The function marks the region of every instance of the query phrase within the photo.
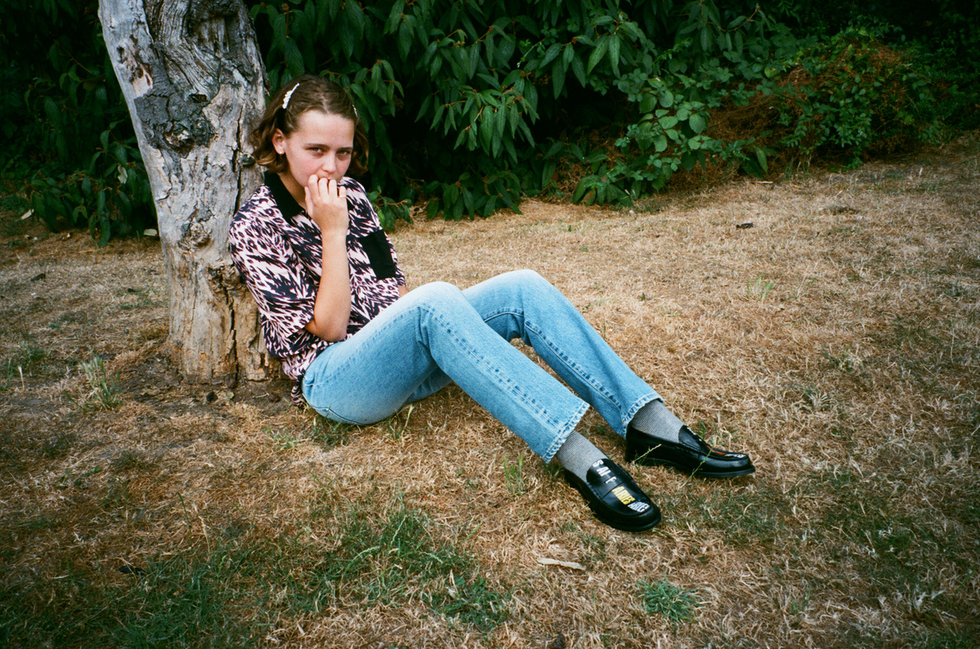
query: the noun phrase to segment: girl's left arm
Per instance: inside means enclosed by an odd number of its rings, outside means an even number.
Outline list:
[[[312,176],[306,189],[307,212],[320,227],[322,242],[322,260],[321,275],[315,299],[312,319],[306,324],[305,329],[322,339],[331,342],[341,341],[346,337],[351,305],[351,299],[346,240],[348,225],[348,209],[345,189],[334,180],[318,179]]]

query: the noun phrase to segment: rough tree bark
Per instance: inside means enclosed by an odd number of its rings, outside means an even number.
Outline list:
[[[155,200],[169,291],[170,341],[184,378],[201,382],[228,382],[238,378],[259,379],[268,377],[269,358],[261,340],[257,310],[231,262],[227,249],[228,223],[240,204],[260,182],[259,170],[242,166],[248,160],[245,144],[250,119],[262,109],[267,81],[250,19],[240,0],[100,0],[100,17],[108,52],[128,105]]]

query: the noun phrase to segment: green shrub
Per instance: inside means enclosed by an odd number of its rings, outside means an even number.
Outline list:
[[[0,26],[0,83],[4,85],[3,112],[0,124],[5,144],[0,145],[4,177],[19,179],[35,215],[53,230],[63,227],[86,227],[102,245],[113,235],[138,234],[155,222],[150,190],[125,104],[109,64],[97,15],[98,1],[88,0],[78,3],[44,0],[37,4],[4,2],[4,19]]]
[[[762,175],[791,160],[844,155],[846,162],[941,137],[945,124],[971,125],[977,116],[976,62],[970,54],[980,42],[980,33],[966,10],[952,0],[940,0],[935,18],[947,29],[921,30],[913,20],[894,26],[902,13],[871,6],[856,9],[842,2],[776,2],[763,11],[755,2],[718,3],[714,0],[576,0],[544,3],[464,0],[287,0],[275,3],[247,0],[273,89],[302,72],[328,75],[350,89],[373,142],[368,174],[363,178],[387,227],[409,215],[410,204],[427,200],[427,215],[454,219],[488,215],[503,207],[517,210],[523,196],[545,194],[591,203],[625,204],[664,188],[681,173]],[[95,1],[42,0],[39,7],[9,2],[1,28],[0,80],[3,84],[4,177],[21,181],[36,215],[51,227],[87,226],[101,243],[116,235],[138,233],[153,223],[153,205],[126,108],[106,60]]]
[[[266,61],[273,86],[304,72],[326,73],[352,90],[372,139],[371,187],[401,200],[429,199],[428,214],[456,218],[489,214],[502,207],[516,209],[522,196],[554,189],[557,170],[574,168],[585,173],[574,179],[573,199],[602,203],[627,202],[638,195],[663,188],[677,170],[690,169],[710,155],[752,159],[759,168],[759,152],[728,147],[705,136],[710,101],[716,100],[739,66],[755,61],[760,72],[774,49],[765,41],[776,27],[751,3],[736,3],[724,13],[710,0],[681,4],[666,0],[613,3],[589,0],[559,3],[489,2],[437,0],[389,0],[362,5],[342,0],[292,0],[281,5],[255,3],[251,10],[261,39],[269,40]]]
[[[942,121],[938,112],[934,83],[914,66],[910,54],[885,45],[881,39],[889,30],[884,27],[874,28],[849,28],[826,41],[805,48],[774,99],[779,115],[780,136],[773,146],[794,150],[798,157],[808,158],[819,152],[839,152],[845,155],[850,165],[858,164],[862,156],[887,153],[919,143],[938,141],[942,131]]]

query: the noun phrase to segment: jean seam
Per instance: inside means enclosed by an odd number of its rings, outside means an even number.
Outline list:
[[[528,320],[525,315],[524,326],[526,330],[530,331],[543,341],[547,346],[565,365],[573,373],[584,383],[589,385],[593,391],[604,398],[618,410],[622,412],[621,404],[618,403],[614,395],[604,386],[596,381],[595,377],[588,373],[580,366],[572,361],[560,348],[553,344],[547,336],[534,324],[533,320]]]
[[[452,335],[454,339],[472,360],[478,361],[481,366],[490,371],[512,397],[516,398],[523,406],[525,411],[548,428],[555,428],[563,425],[555,421],[552,416],[542,417],[542,408],[521,389],[519,384],[508,379],[504,381],[505,377],[501,376],[498,369],[486,359],[484,355],[478,353],[458,335],[455,329],[438,312],[427,305],[420,305],[420,308],[425,309],[433,319],[440,321],[446,332]],[[445,368],[441,368],[445,372]]]
[[[500,316],[510,316],[519,317],[523,322],[524,330],[537,336],[565,366],[585,384],[589,385],[595,394],[605,399],[614,409],[620,413],[621,421],[621,430],[615,432],[624,436],[628,423],[632,418],[632,414],[624,413],[624,408],[618,401],[613,393],[604,386],[596,381],[594,377],[574,362],[554,344],[550,340],[534,323],[533,319],[529,319],[524,311],[511,308],[497,310],[485,317],[483,321],[488,322]],[[633,415],[640,408],[634,405]],[[533,348],[533,343],[524,341],[529,343]]]

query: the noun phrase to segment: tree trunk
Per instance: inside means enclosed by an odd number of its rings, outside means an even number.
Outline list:
[[[129,108],[156,205],[168,284],[171,345],[184,378],[200,382],[230,382],[237,378],[260,379],[269,376],[269,357],[262,342],[257,309],[232,263],[226,246],[230,218],[261,180],[259,170],[242,166],[249,159],[245,143],[251,119],[262,110],[267,82],[251,22],[241,0],[100,0],[100,18],[109,55]]]

